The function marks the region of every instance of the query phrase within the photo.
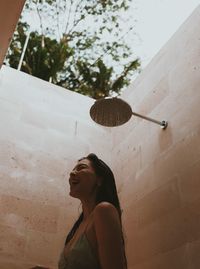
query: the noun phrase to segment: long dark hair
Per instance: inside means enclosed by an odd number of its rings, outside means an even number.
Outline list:
[[[113,173],[106,163],[97,157],[94,153],[90,153],[88,156],[84,157],[79,160],[80,161],[84,159],[88,159],[91,163],[91,164],[95,171],[96,175],[102,178],[102,181],[100,186],[98,186],[96,198],[96,205],[104,201],[108,202],[115,206],[118,212],[120,220],[121,228],[122,239],[124,250],[124,254],[126,266],[127,269],[127,261],[125,253],[125,247],[124,238],[123,234],[121,217],[122,213],[116,187],[115,180]],[[83,219],[83,212],[82,212],[75,223],[74,224],[71,230],[67,236],[65,243],[65,245],[70,241]]]

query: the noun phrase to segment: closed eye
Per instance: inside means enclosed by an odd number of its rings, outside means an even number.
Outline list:
[[[79,171],[85,168],[88,168],[88,166],[84,164],[79,164],[72,170],[75,171],[73,170]]]

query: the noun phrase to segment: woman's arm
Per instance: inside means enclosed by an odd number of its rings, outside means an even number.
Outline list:
[[[98,251],[101,267],[103,269],[125,269],[124,256],[122,240],[122,234],[120,222],[119,215],[116,208],[111,204],[107,202],[102,202],[96,206],[94,213],[94,223],[97,240],[98,247]]]

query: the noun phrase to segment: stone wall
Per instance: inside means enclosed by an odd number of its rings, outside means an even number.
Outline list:
[[[200,268],[200,181],[200,91],[199,87],[200,83],[200,7],[195,11],[169,41],[130,87],[122,94],[122,98],[130,104],[135,112],[160,120],[168,120],[170,126],[165,130],[160,129],[159,125],[134,117],[127,123],[117,129],[112,128],[113,146],[111,156],[118,156],[113,159],[113,165],[119,184],[121,202],[124,210],[123,217],[129,269],[166,269],[170,268],[177,269],[195,269]]]
[[[65,237],[80,212],[79,201],[69,196],[68,175],[78,159],[93,151],[110,164],[109,147],[111,150],[111,141],[109,135],[110,130],[100,127],[89,118],[89,108],[94,103],[93,99],[77,94],[10,68],[3,66],[0,73],[0,121],[1,125],[0,138],[0,252],[0,269],[29,268],[33,265],[40,264],[52,268],[56,268],[58,256],[63,246]]]

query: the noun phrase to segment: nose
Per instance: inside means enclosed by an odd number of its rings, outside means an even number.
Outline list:
[[[70,177],[72,177],[76,175],[76,171],[74,170],[73,169],[70,173]]]
[[[73,180],[74,179],[76,175],[76,171],[74,170],[72,170],[69,175],[69,183],[70,185],[70,180]]]

